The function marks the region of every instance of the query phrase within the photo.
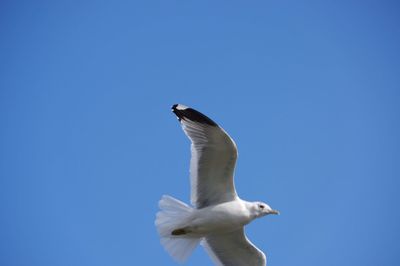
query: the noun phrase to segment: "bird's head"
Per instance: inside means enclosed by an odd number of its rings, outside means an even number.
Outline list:
[[[279,214],[279,211],[272,209],[268,204],[261,202],[254,202],[252,205],[252,212],[255,216],[255,218],[256,218],[271,214]]]

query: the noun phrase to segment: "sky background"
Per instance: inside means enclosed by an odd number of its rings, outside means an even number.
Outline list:
[[[200,110],[224,127],[235,140],[240,150],[236,173],[236,186],[241,199],[263,200],[282,212],[280,216],[269,216],[255,221],[245,229],[250,239],[267,254],[269,266],[352,265],[400,265],[400,142],[400,4],[396,1],[170,1],[6,1],[0,5],[0,266],[81,266],[177,265],[160,245],[154,222],[158,200],[165,193],[187,202],[190,196],[188,173],[190,152],[189,143],[170,109],[172,104],[181,103]],[[213,265],[202,248],[197,248],[186,265]]]

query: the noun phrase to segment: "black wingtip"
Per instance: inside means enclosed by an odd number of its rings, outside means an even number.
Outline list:
[[[178,114],[180,113],[178,109],[177,108],[179,104],[175,104],[173,105],[172,105],[171,109],[173,113],[177,116],[178,120],[181,121],[182,117]]]
[[[182,119],[186,120],[190,120],[196,122],[206,124],[212,126],[218,126],[215,122],[203,114],[193,109],[183,105],[179,104],[174,104],[172,107],[172,112],[177,116],[179,121],[183,120]]]

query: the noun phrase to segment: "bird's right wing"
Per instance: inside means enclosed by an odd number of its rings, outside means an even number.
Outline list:
[[[171,109],[178,118],[185,133],[192,142],[191,149],[190,176],[191,174],[191,198],[192,204],[198,208],[203,208],[212,205],[234,200],[237,198],[233,177],[237,154],[236,144],[225,131],[209,118],[201,113],[193,109],[180,104],[176,104]]]
[[[214,235],[206,237],[202,244],[213,261],[216,265],[221,266],[266,266],[266,258],[265,254],[250,242],[245,235],[243,228],[236,231],[230,233]]]

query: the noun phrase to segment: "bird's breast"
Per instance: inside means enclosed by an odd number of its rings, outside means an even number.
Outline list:
[[[211,206],[197,210],[193,214],[193,218],[191,222],[188,226],[193,234],[206,235],[212,233],[221,233],[234,231],[242,227],[246,224],[250,222],[250,217],[246,209],[241,204],[234,202],[229,202]]]

